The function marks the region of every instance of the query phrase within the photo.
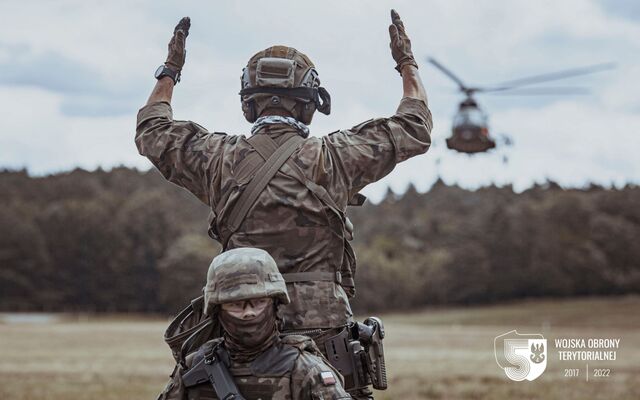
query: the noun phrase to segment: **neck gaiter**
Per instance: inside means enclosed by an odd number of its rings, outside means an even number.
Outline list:
[[[279,334],[276,323],[275,307],[267,307],[262,313],[255,318],[250,320],[244,320],[233,317],[223,310],[220,310],[219,316],[219,320],[225,332],[224,335],[225,345],[229,351],[230,356],[232,360],[240,362],[249,362],[276,343]]]

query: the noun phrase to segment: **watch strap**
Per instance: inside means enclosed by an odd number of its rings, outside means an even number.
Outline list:
[[[175,71],[170,68],[165,64],[161,66],[162,68],[159,73],[156,73],[156,79],[160,79],[164,77],[165,76],[169,76],[174,82],[176,85],[179,81],[180,83],[180,78],[181,76],[180,71]]]

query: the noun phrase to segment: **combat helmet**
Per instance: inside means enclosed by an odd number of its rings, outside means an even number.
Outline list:
[[[279,272],[276,262],[265,250],[254,248],[237,248],[225,252],[215,257],[210,265],[207,275],[207,282],[204,292],[204,311],[205,315],[211,315],[216,307],[223,303],[240,301],[263,297],[271,297],[275,299],[281,304],[288,304],[290,301],[283,276]]]
[[[255,54],[248,62],[241,77],[241,89],[239,93],[241,97],[242,109],[245,117],[250,123],[254,122],[266,108],[281,108],[291,113],[296,119],[305,124],[310,124],[314,113],[316,109],[326,115],[330,114],[331,103],[329,93],[320,84],[319,77],[314,65],[306,55],[291,47],[276,45],[268,48]]]

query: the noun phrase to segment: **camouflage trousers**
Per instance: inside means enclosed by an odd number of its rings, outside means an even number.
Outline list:
[[[354,390],[355,391],[348,391],[349,395],[354,399],[359,400],[374,400],[373,394],[372,390],[368,387],[367,388]]]

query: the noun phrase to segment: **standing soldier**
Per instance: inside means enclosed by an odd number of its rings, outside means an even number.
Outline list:
[[[291,303],[280,309],[285,331],[311,334],[332,364],[343,355],[329,354],[332,340],[353,322],[349,298],[355,295],[355,257],[351,247],[352,227],[345,215],[347,205],[362,204],[364,197],[358,193],[363,187],[384,177],[400,162],[427,151],[430,145],[431,117],[409,39],[399,15],[392,9],[389,29],[391,53],[402,79],[403,96],[394,116],[366,121],[350,129],[338,131],[322,137],[309,137],[309,125],[316,109],[324,114],[330,114],[330,95],[320,84],[317,71],[308,57],[295,49],[283,46],[273,46],[254,55],[243,70],[240,95],[244,117],[253,124],[250,137],[208,131],[194,122],[173,120],[170,103],[174,85],[178,82],[185,59],[185,43],[190,25],[189,17],[180,21],[169,44],[168,59],[156,72],[157,83],[146,105],[138,112],[136,142],[140,153],[148,158],[168,180],[187,189],[211,208],[209,235],[221,243],[224,251],[240,247],[255,247],[265,250],[273,256],[286,282]],[[356,397],[367,398],[366,379],[343,366],[339,369],[345,376],[347,389]]]
[[[158,400],[241,399],[251,400],[266,399],[280,400],[343,399],[351,398],[343,389],[339,374],[328,365],[311,339],[298,335],[280,337],[277,325],[277,308],[289,303],[286,286],[273,258],[263,250],[251,248],[237,248],[217,256],[212,262],[207,275],[204,313],[219,320],[224,329],[224,336],[207,342],[186,357],[177,368]]]

